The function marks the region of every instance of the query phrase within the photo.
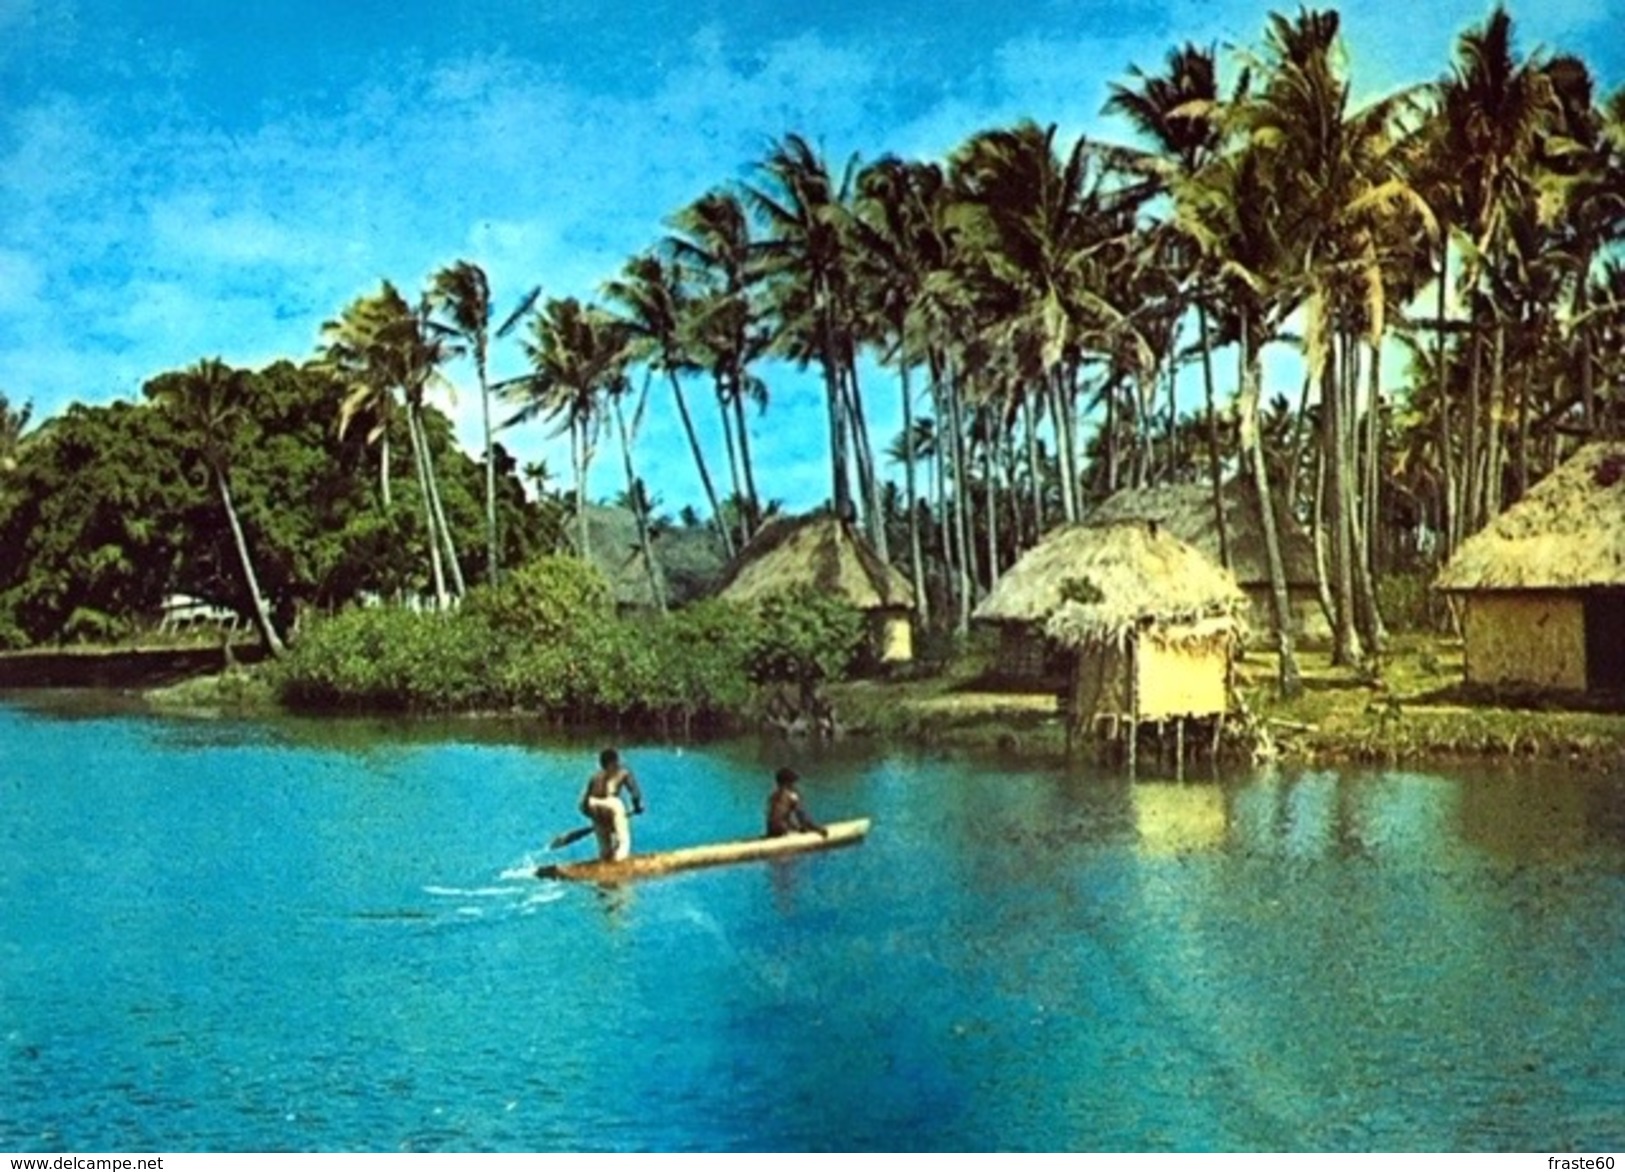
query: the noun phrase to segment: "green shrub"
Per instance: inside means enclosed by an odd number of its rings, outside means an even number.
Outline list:
[[[805,585],[765,598],[758,609],[758,622],[750,657],[750,676],[757,683],[794,683],[800,688],[804,704],[813,700],[822,682],[842,678],[850,669],[862,646],[866,622],[862,613],[844,601]]]
[[[507,575],[498,587],[478,587],[467,595],[461,613],[481,618],[491,630],[502,636],[538,640],[559,637],[584,621],[614,616],[614,606],[609,585],[597,568],[576,557],[544,556]]]
[[[493,700],[486,672],[497,644],[487,624],[479,616],[420,612],[391,608],[353,608],[311,624],[285,658],[273,668],[278,694],[289,705],[302,708],[357,707],[373,709],[462,709],[486,706]]]

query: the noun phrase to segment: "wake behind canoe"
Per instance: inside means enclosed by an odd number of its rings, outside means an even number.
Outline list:
[[[808,832],[720,843],[633,856],[619,861],[598,860],[542,866],[534,872],[538,878],[605,882],[662,875],[677,871],[758,860],[852,845],[862,840],[870,828],[870,818],[828,824],[828,836]]]

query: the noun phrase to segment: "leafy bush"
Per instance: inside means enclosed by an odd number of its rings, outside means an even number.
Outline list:
[[[800,688],[804,705],[813,701],[822,682],[844,677],[864,643],[865,620],[863,614],[841,599],[822,593],[807,584],[764,599],[760,607],[749,660],[750,676],[757,683],[794,683]]]
[[[309,625],[291,653],[273,668],[279,696],[294,707],[313,708],[345,706],[378,709],[452,709],[484,706],[492,700],[485,670],[494,653],[496,642],[487,624],[476,615],[425,613],[393,608],[353,608]]]
[[[605,723],[633,721],[683,727],[726,725],[746,710],[752,699],[749,668],[760,644],[758,624],[750,613],[720,602],[704,603],[666,618],[623,619],[612,613],[600,579],[553,566],[509,588],[482,593],[483,600],[450,614],[423,614],[394,609],[350,610],[312,624],[274,671],[279,696],[292,707],[436,710],[494,708],[533,710],[563,721]],[[571,614],[563,604],[570,599],[582,608]]]
[[[575,557],[545,556],[506,576],[498,587],[479,587],[470,592],[463,606],[463,613],[482,618],[491,630],[501,635],[540,640],[566,635],[575,625],[597,618],[611,618],[615,612],[609,585],[597,568]]]

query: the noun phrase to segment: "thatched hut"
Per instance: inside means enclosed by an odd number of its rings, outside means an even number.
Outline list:
[[[1090,522],[1152,521],[1218,563],[1223,564],[1218,523],[1210,484],[1165,484],[1149,488],[1121,490],[1096,507],[1087,518]],[[1229,569],[1249,602],[1248,623],[1253,630],[1267,633],[1275,630],[1275,616],[1266,544],[1255,489],[1249,479],[1231,479],[1220,489]],[[1276,523],[1295,635],[1322,637],[1328,632],[1316,585],[1314,547],[1309,535],[1290,511],[1276,507]]]
[[[870,652],[879,663],[905,662],[913,658],[913,589],[907,578],[880,558],[870,545],[849,525],[826,513],[797,518],[780,518],[765,525],[738,554],[718,594],[722,598],[748,604],[802,583],[813,586],[824,594],[841,598],[868,616]]]
[[[1521,501],[1462,544],[1435,581],[1436,588],[1457,598],[1463,607],[1466,681],[1471,684],[1555,692],[1614,692],[1625,690],[1625,443],[1596,443],[1586,446],[1539,484]]]
[[[1231,665],[1236,642],[1245,629],[1246,599],[1230,574],[1192,546],[1153,523],[1068,525],[1052,533],[1011,568],[975,612],[976,619],[1009,628],[1036,629],[1065,653],[1069,665],[1065,702],[1070,728],[1087,729],[1107,721],[1114,731],[1125,724],[1131,731],[1144,722],[1224,717],[1231,703]]]

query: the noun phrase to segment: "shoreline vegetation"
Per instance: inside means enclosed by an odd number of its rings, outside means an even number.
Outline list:
[[[312,330],[313,350],[248,371],[211,357],[146,379],[139,401],[71,406],[41,423],[0,391],[0,646],[114,645],[144,629],[247,622],[268,660],[223,674],[217,691],[302,712],[523,712],[560,725],[682,738],[760,728],[1061,755],[1100,713],[1113,733],[1148,712],[1211,714],[1195,743],[1230,761],[1542,756],[1618,763],[1625,738],[1625,98],[1571,54],[1520,50],[1511,16],[1499,5],[1459,35],[1441,74],[1359,106],[1335,9],[1271,13],[1240,77],[1216,49],[1187,44],[1114,82],[1106,108],[1127,141],[1072,136],[1032,119],[975,129],[939,158],[839,158],[789,128],[733,178],[699,190],[587,297],[493,290],[481,265],[459,257],[415,288],[383,279]],[[1099,671],[1069,668],[1067,722],[1048,683],[1015,693],[989,673],[1097,653]],[[1588,701],[1468,692],[1460,645],[1427,632],[1467,632],[1475,683],[1518,681],[1587,690]],[[478,395],[484,442],[466,451],[436,400],[457,374]],[[514,426],[540,426],[570,445],[568,477],[497,443]],[[829,479],[791,514],[780,498],[815,451]],[[1126,756],[1155,763],[1167,729],[1133,723]],[[1079,562],[1056,536],[1115,523]],[[617,498],[589,490],[594,458],[616,461]],[[1142,632],[1159,648],[1140,677],[1120,670]],[[1252,643],[1233,669],[1244,592]],[[979,627],[991,621],[1011,640],[996,654]],[[1312,617],[1328,647],[1299,640]]]
[[[1460,640],[1435,635],[1400,635],[1391,643],[1381,683],[1360,671],[1334,667],[1329,648],[1299,650],[1304,691],[1292,701],[1281,700],[1274,685],[1274,655],[1254,649],[1237,664],[1236,689],[1245,714],[1233,722],[1221,760],[1226,767],[1269,759],[1284,764],[1562,761],[1587,772],[1625,766],[1625,713],[1592,710],[1550,698],[1491,697],[1462,686]],[[995,756],[1031,765],[1060,761],[1066,757],[1065,733],[1056,696],[1035,683],[1000,680],[987,651],[975,647],[941,667],[828,683],[821,692],[846,741]],[[134,687],[150,709],[159,713],[264,716],[291,711],[279,698],[274,664],[252,662],[253,649],[238,648],[229,667],[155,681],[144,673],[104,685]],[[770,715],[778,691],[767,684],[753,689],[736,719],[705,730],[716,735],[764,733],[800,740]],[[0,677],[11,687],[31,686],[18,664],[44,661],[40,654],[0,653]],[[77,648],[55,654],[90,660],[133,662],[142,648]],[[522,708],[413,709],[406,715],[545,716]],[[560,729],[625,729],[624,723],[559,720]],[[330,711],[347,715],[376,713],[377,707],[343,703]],[[1153,753],[1141,757],[1146,772],[1173,768]],[[178,647],[148,647],[147,655],[172,658]],[[1183,772],[1194,779],[1203,776],[1204,762],[1191,762]],[[212,649],[194,644],[194,672]],[[686,740],[678,729],[665,735]]]

